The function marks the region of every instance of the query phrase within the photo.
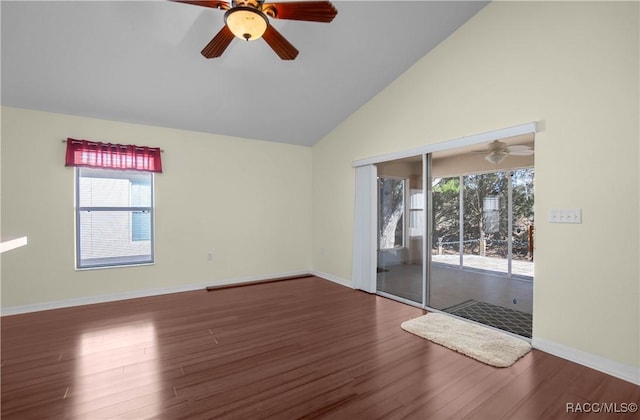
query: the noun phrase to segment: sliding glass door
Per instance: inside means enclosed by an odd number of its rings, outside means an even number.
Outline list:
[[[428,309],[443,311],[525,336],[530,336],[533,305],[534,205],[533,133],[529,132],[482,144],[464,141],[449,149],[434,145],[433,152],[401,159],[367,164],[356,171],[356,230],[358,234],[354,243],[354,283],[356,288]],[[508,320],[503,326],[497,318]]]
[[[424,301],[424,284],[423,244],[425,232],[424,215],[424,197],[422,175],[422,158],[418,157],[405,159],[379,164],[377,168],[378,177],[377,186],[377,262],[376,287],[378,293],[400,299],[412,304],[422,305]]]
[[[521,300],[522,292],[513,290],[512,284],[505,286],[504,278],[518,278],[531,281],[533,277],[532,251],[533,225],[533,169],[529,168],[440,178],[422,175],[429,172],[430,156],[426,156],[424,165],[422,156],[377,164],[376,291],[408,302],[445,310],[471,300],[482,300],[512,308],[514,300],[525,302],[525,311],[531,312],[531,297]],[[425,181],[430,188],[424,189]],[[430,214],[430,220],[424,217]]]

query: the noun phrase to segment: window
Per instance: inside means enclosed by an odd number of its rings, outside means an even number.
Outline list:
[[[424,220],[424,193],[422,189],[410,189],[409,226],[409,235],[412,237],[422,237],[425,231]]]
[[[149,172],[128,171],[77,167],[76,173],[76,268],[91,268],[154,263],[153,209],[154,175]]]
[[[484,229],[485,233],[495,233],[499,232],[500,228],[500,196],[492,195],[488,195],[483,198],[484,225]]]

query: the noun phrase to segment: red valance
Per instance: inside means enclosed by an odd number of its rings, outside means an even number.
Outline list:
[[[124,145],[72,139],[68,137],[65,166],[78,166],[109,169],[130,170],[162,173],[161,153],[161,149],[143,146],[129,145]]]

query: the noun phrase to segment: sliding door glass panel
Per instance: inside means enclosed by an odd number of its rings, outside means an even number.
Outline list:
[[[378,195],[379,199],[378,224],[378,245],[380,250],[400,249],[404,247],[405,238],[404,225],[405,203],[405,179],[387,178],[383,177],[378,179]]]
[[[526,168],[513,171],[512,176],[512,205],[513,211],[512,248],[512,274],[515,276],[521,276],[529,278],[533,278],[533,257],[534,217],[534,175],[535,173],[533,168]]]
[[[463,212],[464,216],[463,255],[463,267],[503,273],[508,274],[508,173],[504,172],[468,175],[463,178]]]
[[[460,203],[459,199],[460,191],[460,177],[452,177],[450,178],[437,178],[432,180],[432,221],[433,231],[431,247],[432,261],[435,264],[446,264],[450,266],[458,267],[460,263]]]
[[[377,291],[420,304],[423,300],[423,248],[424,226],[424,197],[422,189],[422,157],[417,157],[378,164],[378,230],[377,273]]]
[[[461,183],[462,177],[451,177],[447,178],[433,178],[431,182],[432,187],[431,202],[432,219],[431,264],[428,277],[429,285],[428,306],[438,309],[444,309],[458,305],[469,299],[466,279],[461,276],[460,264],[461,236],[460,214],[461,192]]]
[[[431,190],[427,200],[430,217],[429,229],[430,263],[427,268],[426,306],[527,337],[531,337],[533,268],[533,196],[534,176],[533,169],[512,169],[486,173],[470,173],[459,176],[451,176],[454,170],[443,166],[450,163],[446,155],[440,163],[432,154],[433,172],[449,177],[435,177],[428,179]]]

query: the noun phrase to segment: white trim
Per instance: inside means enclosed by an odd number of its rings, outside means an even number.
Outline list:
[[[308,270],[280,273],[229,279],[219,283],[211,281],[206,283],[202,283],[180,286],[175,286],[163,288],[132,291],[85,297],[17,306],[0,308],[0,313],[2,316],[19,314],[71,307],[130,299],[154,296],[198,290],[203,290],[209,286],[218,286],[255,281],[267,280],[281,277],[285,277],[305,275],[309,274]]]
[[[375,164],[387,161],[406,158],[434,152],[473,145],[530,133],[537,133],[538,122],[531,122],[525,124],[473,135],[427,145],[416,148],[368,158],[357,160],[352,162],[352,167],[357,167]]]
[[[317,277],[330,281],[349,288],[354,289],[351,281],[350,280],[339,277],[323,272],[316,270],[311,270],[309,273]]]
[[[562,358],[588,367],[640,386],[640,368],[618,362],[557,343],[545,339],[534,337],[532,341],[533,348],[549,353]]]
[[[445,311],[427,306],[425,306],[422,308],[428,312],[432,312],[441,314],[455,318],[465,322],[467,322],[486,328],[499,332],[506,334],[515,338],[517,338],[527,342],[531,344],[531,339],[496,327],[486,324],[467,318],[462,317],[453,313],[445,312]]]
[[[399,302],[407,305],[416,307],[421,309],[425,309],[422,303],[409,300],[400,296],[389,293],[379,290],[377,290],[375,295],[385,298]]]

